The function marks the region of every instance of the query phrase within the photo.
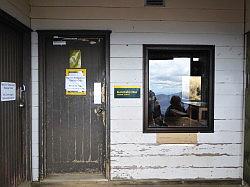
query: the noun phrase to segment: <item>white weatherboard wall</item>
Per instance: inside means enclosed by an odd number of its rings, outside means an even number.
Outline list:
[[[30,7],[29,0],[0,0],[0,9],[1,9],[9,14],[24,24],[28,27],[30,27]]]
[[[244,4],[243,0],[166,0],[166,7],[144,7],[144,0],[105,0],[88,0],[84,1],[78,0],[73,1],[59,0],[31,0],[31,24],[33,29],[89,29],[112,30],[111,39],[111,88],[111,146],[111,176],[112,180],[127,179],[215,179],[242,178],[243,124],[243,63]],[[156,144],[156,133],[147,134],[142,132],[143,120],[143,106],[142,99],[128,99],[124,100],[114,99],[113,92],[113,85],[143,85],[143,73],[142,69],[143,63],[142,44],[207,44],[216,46],[215,69],[215,133],[198,134],[198,144],[183,144]]]

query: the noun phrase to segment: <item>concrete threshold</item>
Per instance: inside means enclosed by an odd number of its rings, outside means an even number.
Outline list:
[[[77,173],[71,173],[69,174],[55,174],[47,176],[46,178],[40,181],[40,183],[49,183],[66,182],[108,182],[108,180],[101,174],[95,174]]]

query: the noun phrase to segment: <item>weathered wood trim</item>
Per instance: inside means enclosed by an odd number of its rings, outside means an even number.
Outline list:
[[[208,22],[200,22],[178,21],[140,21],[132,20],[134,21],[124,20],[78,20],[70,19],[66,20],[61,18],[59,19],[50,18],[50,19],[36,18],[32,18],[32,28],[35,29],[70,29],[88,29],[92,30],[103,29],[112,29],[112,38],[114,33],[125,33],[125,32],[129,33],[133,32],[138,33],[156,33],[183,34],[228,34],[238,34],[243,33],[243,28],[244,24],[240,23],[236,23],[230,22],[226,23]]]
[[[46,142],[45,143],[46,140],[44,132],[45,126],[44,121],[45,116],[44,115],[46,112],[46,108],[44,105],[44,96],[46,93],[44,89],[45,80],[45,70],[46,72],[45,65],[45,35],[39,34],[38,32],[38,51],[39,79],[39,180],[44,178],[45,176],[46,178],[46,168],[43,166],[46,166],[46,161],[44,153],[46,152]]]
[[[110,123],[110,37],[111,31],[107,32],[106,31],[105,40],[105,50],[106,70],[106,109],[106,120],[106,142],[106,159],[105,164],[107,165],[103,168],[106,168],[105,175],[108,180],[110,180],[111,176],[110,174],[111,172],[111,168],[110,159],[111,161],[110,154],[110,143],[111,145],[110,136],[110,128],[111,130]]]
[[[24,160],[25,168],[24,172],[26,177],[26,180],[29,181],[31,180],[32,167],[31,163],[32,157],[32,149],[31,151],[32,143],[32,96],[31,98],[32,93],[31,72],[31,33],[32,32],[28,31],[23,33],[23,82],[26,87],[27,90],[25,94],[25,111],[23,114],[23,122],[24,126],[23,130],[25,140],[24,141],[24,145],[23,149],[24,149],[25,156]]]
[[[159,179],[139,180],[121,180],[117,179],[112,181],[112,184],[117,184],[126,185],[133,184],[156,185],[172,185],[179,184],[183,185],[184,184],[195,184],[214,185],[235,185],[233,184],[238,185],[242,184],[242,179],[226,179],[228,180],[222,179],[217,179],[213,180],[205,179],[193,179],[187,180],[189,179],[183,180],[164,180]]]
[[[50,1],[52,0],[42,0],[44,1],[36,0],[32,0],[31,2],[31,6],[34,7],[58,7],[56,6],[67,7],[71,6],[80,7],[118,7],[116,8],[123,7],[144,7],[144,0],[136,0],[138,1],[130,0],[115,0],[117,1],[110,0],[97,0],[85,1],[77,0],[69,2],[69,1],[56,0]],[[181,9],[185,8],[192,9],[200,9],[198,8],[205,9],[243,9],[243,2],[241,1],[229,0],[211,0],[207,1],[193,0],[186,1],[180,0],[167,0],[166,7],[164,8],[169,9],[174,9],[172,8]]]
[[[154,156],[161,155],[164,159],[167,157],[174,157],[179,156],[179,158],[183,156],[204,156],[208,155],[213,156],[226,156],[233,157],[237,156],[239,159],[242,155],[242,145],[238,143],[231,144],[233,143],[226,144],[218,143],[220,144],[213,143],[215,144],[185,144],[178,145],[172,144],[167,144],[145,143],[140,143],[136,144],[132,143],[119,143],[115,144],[111,144],[112,148],[111,157],[117,159],[121,157],[126,157],[132,159],[135,157],[139,157],[143,155],[146,157],[151,156],[156,157]]]
[[[250,32],[250,12],[249,14],[250,10],[250,1],[248,0],[244,0],[244,16],[245,26],[244,24],[245,28],[244,29],[245,33]]]
[[[249,85],[250,87],[249,76],[248,78],[250,71],[250,33],[249,31],[246,35],[246,73],[246,81],[245,86],[246,84],[245,93],[245,118],[244,123],[245,121],[244,132],[244,149],[243,172],[243,179],[248,183],[250,183],[250,162],[249,164],[250,158],[250,150],[249,146],[250,142],[250,125],[249,120],[250,102],[250,90]]]
[[[207,9],[192,9],[194,10],[186,9],[167,9],[161,8],[155,9],[155,7],[145,7],[121,8],[85,7],[62,7],[58,6],[56,7],[32,7],[31,12],[31,18],[40,19],[62,19],[66,20],[70,19],[81,20],[79,19],[92,20],[135,20],[146,21],[153,20],[157,21],[161,20],[176,21],[198,21],[221,22],[232,22],[243,23],[243,10],[235,10],[231,9],[229,10],[213,9],[215,10]]]

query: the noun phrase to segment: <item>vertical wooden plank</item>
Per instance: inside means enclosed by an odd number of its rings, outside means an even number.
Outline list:
[[[81,101],[75,103],[76,112],[75,115],[75,149],[76,147],[75,154],[75,160],[79,162],[84,162],[84,148],[83,150],[84,142],[84,136],[83,138],[85,123],[85,114],[84,109],[85,103],[86,101],[84,96]],[[81,50],[82,56],[82,62],[84,62],[84,51]]]
[[[10,164],[12,160],[11,158],[10,151],[11,150],[10,146],[11,129],[12,124],[10,122],[10,116],[8,115],[10,112],[10,105],[9,103],[7,104],[6,102],[6,127],[7,139],[6,150],[5,150],[7,153],[7,167],[8,179],[8,183],[11,184],[12,178],[11,180]],[[6,57],[5,59],[7,64],[6,69],[6,71],[8,72],[10,71],[9,64],[10,66],[9,62],[9,58],[7,49],[10,47],[8,42],[6,52]],[[8,74],[8,80],[12,81],[11,80],[9,76]],[[8,34],[5,36],[8,37]],[[7,41],[4,42],[7,43]],[[9,147],[10,149],[8,149]]]
[[[53,151],[53,141],[54,143],[53,134],[53,122],[52,122],[54,117],[55,116],[50,113],[48,113],[47,120],[48,126],[50,126],[52,127],[48,129],[47,134],[48,134],[47,138],[49,138],[46,140],[52,142],[51,147],[50,145],[47,149],[47,154],[52,156],[48,157],[48,161],[49,163],[53,161],[54,160]],[[47,85],[47,95],[51,97],[49,98],[52,100],[54,99],[53,95],[53,91],[52,86],[53,86],[53,82],[51,80],[50,84]],[[48,66],[48,77],[52,79],[53,79],[53,75],[54,76],[52,72],[53,66]],[[47,47],[48,45],[48,50],[50,49],[51,41],[48,41],[46,44]],[[47,107],[52,109],[52,103],[51,105],[48,101],[47,106]]]
[[[31,179],[31,171],[30,167],[31,161],[30,163],[31,157],[31,129],[31,120],[32,122],[31,115],[31,108],[32,110],[31,101],[31,32],[27,32],[23,33],[23,40],[22,44],[23,52],[23,68],[22,72],[23,78],[23,82],[26,86],[27,92],[26,90],[25,97],[26,95],[25,106],[26,106],[24,111],[23,112],[22,116],[23,132],[23,140],[25,140],[23,143],[23,148],[24,152],[23,159],[23,180],[30,181]]]
[[[10,125],[11,123],[9,131],[10,130],[9,149],[9,155],[11,159],[10,164],[10,170],[11,184],[14,185],[17,177],[16,175],[17,171],[19,174],[19,168],[17,164],[16,163],[18,160],[19,159],[15,151],[18,150],[20,144],[15,144],[18,145],[14,147],[15,142],[16,143],[16,139],[18,139],[18,133],[17,133],[19,129],[16,126],[16,121],[12,118],[16,118],[17,116],[15,115],[17,115],[15,110],[13,110],[13,105],[15,105],[15,103],[13,102],[9,109],[8,116],[10,121],[9,123]],[[16,45],[15,46],[15,41],[11,40],[15,37],[16,38],[15,34],[13,32],[12,38],[9,43],[10,50],[8,52],[8,56],[9,70],[8,68],[7,72],[11,72],[9,74],[11,82],[15,82],[18,88],[19,80],[17,80],[17,75],[13,73],[14,68],[18,68],[18,65],[16,59],[16,53],[14,53]],[[13,65],[16,64],[16,66]]]
[[[3,119],[3,115],[2,104],[0,104],[0,116],[1,114],[0,122],[1,126],[0,127],[0,150],[3,150],[4,144],[4,136],[3,129],[4,131]],[[0,184],[3,185],[4,185],[4,157],[3,154],[0,154],[0,176],[3,176],[3,177],[0,178]],[[2,50],[3,45],[1,45],[3,43],[2,38],[3,38],[2,33],[3,32],[0,32],[0,62],[2,62],[3,52],[2,53],[3,48]],[[3,63],[0,63],[0,70],[4,69],[3,68]],[[3,80],[3,75],[4,74],[0,73],[0,80]]]
[[[0,149],[3,150],[4,141],[3,134],[4,134],[3,132],[4,128],[3,123],[3,117],[1,117],[0,122],[0,124],[2,124],[0,128],[0,137],[1,135],[0,139],[1,143],[0,141]],[[4,176],[4,172],[3,171],[4,169],[3,154],[0,154],[0,164],[2,167],[0,169],[0,175],[3,176]],[[2,45],[0,45],[0,62],[2,62],[3,53],[2,52]],[[0,184],[3,184],[4,180],[4,177],[1,177],[0,180]],[[0,32],[0,44],[2,44],[2,32]],[[0,114],[3,114],[2,105],[0,108]],[[4,68],[3,67],[3,63],[0,63],[0,69]],[[0,80],[3,80],[3,77],[1,72],[0,76]]]
[[[84,138],[83,142],[84,142],[83,150],[84,158],[84,162],[90,162],[91,160],[91,144],[90,140],[91,134],[91,126],[86,124],[91,124],[91,119],[92,109],[87,107],[91,106],[89,105],[91,101],[90,96],[91,89],[90,88],[91,84],[90,83],[90,77],[91,75],[89,63],[87,63],[89,59],[89,48],[87,47],[83,47],[85,48],[81,48],[81,50],[83,54],[83,63],[82,67],[87,69],[87,96],[84,101],[85,101],[83,106],[84,120]],[[89,109],[87,110],[86,110],[87,108]]]
[[[62,95],[61,81],[60,81],[64,74],[63,70],[62,72],[62,67],[64,63],[63,58],[64,60],[64,50],[59,46],[52,46],[52,41],[50,41],[50,44],[51,48],[58,48],[58,50],[54,52],[56,56],[59,56],[59,59],[53,56],[53,63],[49,66],[52,66],[53,71],[52,72],[52,77],[51,84],[54,86],[52,87],[53,93],[53,98],[52,96],[53,104],[53,108],[51,126],[52,124],[52,133],[53,139],[52,144],[53,158],[53,162],[59,165],[60,165],[60,146],[61,128],[61,120],[60,122],[61,114],[60,110],[61,108],[61,103],[60,99]],[[66,148],[69,149],[71,148]]]
[[[10,145],[12,148],[11,153],[10,153],[12,157],[12,163],[13,163],[11,167],[13,179],[12,183],[15,185],[19,179],[20,171],[20,164],[19,166],[20,158],[19,159],[20,144],[21,142],[19,138],[20,136],[20,129],[22,124],[19,122],[21,122],[19,118],[19,107],[15,104],[18,104],[15,102],[11,107],[11,111],[12,117],[11,121],[12,125],[12,136],[15,137],[11,142]],[[19,78],[19,73],[20,69],[19,62],[17,59],[20,58],[20,57],[17,50],[20,47],[18,41],[13,41],[12,39],[12,49],[10,53],[9,54],[10,61],[12,62],[10,65],[10,71],[12,75],[10,75],[12,78],[13,82],[16,82],[17,89],[20,85],[21,81]],[[18,37],[17,34],[15,37],[19,38]],[[16,72],[14,71],[18,69]],[[16,108],[17,110],[14,109]],[[18,146],[13,146],[16,145]]]
[[[51,102],[53,99],[53,82],[50,82],[50,84],[46,84],[47,97],[51,99],[47,100],[46,101],[47,110],[52,111],[53,107],[53,102]],[[46,162],[50,164],[51,162],[52,164],[53,157],[52,144],[47,144],[46,149],[46,156],[47,158]],[[50,64],[46,64],[47,68],[47,73],[46,80],[49,81],[52,79],[53,73],[53,66],[50,66]],[[52,128],[45,128],[47,129],[46,134],[46,142],[51,142],[53,141]],[[51,125],[53,121],[52,117],[52,113],[48,113],[47,116],[47,126],[51,126]],[[52,41],[48,40],[45,45],[46,47],[46,52],[50,50],[50,46]],[[46,58],[49,58],[50,53],[47,53]],[[48,172],[50,172],[50,168],[48,166],[47,171]],[[52,156],[49,156],[50,155]]]
[[[69,137],[68,132],[68,114],[65,110],[68,106],[68,101],[65,97],[64,84],[63,86],[63,90],[60,91],[64,93],[61,93],[61,109],[60,107],[61,115],[61,127],[60,125],[61,131],[61,148],[62,146],[61,153],[61,163],[63,163],[67,161],[68,157],[68,153],[69,149],[64,149],[65,146],[69,147],[69,143],[68,141]],[[63,75],[64,77],[65,75],[65,70],[64,70]],[[63,71],[63,70],[59,70],[62,71]]]

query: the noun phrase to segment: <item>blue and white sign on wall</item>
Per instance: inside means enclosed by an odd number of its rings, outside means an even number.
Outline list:
[[[16,83],[10,82],[1,82],[1,101],[12,101],[16,100]]]

